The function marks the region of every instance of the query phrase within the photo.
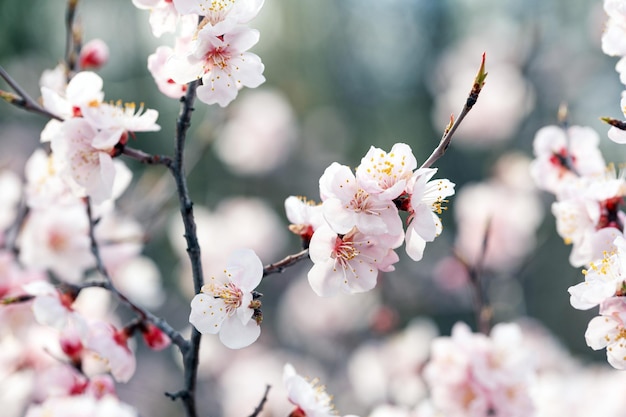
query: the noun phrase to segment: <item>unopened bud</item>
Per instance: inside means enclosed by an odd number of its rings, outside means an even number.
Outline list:
[[[100,39],[93,39],[85,44],[81,49],[79,59],[79,64],[81,69],[98,69],[108,62],[109,54],[109,49],[106,43]]]
[[[142,330],[142,334],[144,341],[149,348],[158,351],[163,350],[171,344],[171,340],[165,333],[152,323],[148,323],[143,326]]]

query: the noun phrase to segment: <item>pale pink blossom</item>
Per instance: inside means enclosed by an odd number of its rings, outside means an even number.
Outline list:
[[[61,291],[48,282],[44,281],[37,281],[23,286],[24,290],[29,294],[34,296],[32,307],[35,319],[41,324],[51,326],[59,330],[63,330],[67,327],[71,327],[81,334],[86,334],[87,328],[87,323],[80,313],[74,311],[72,306],[75,296],[69,292],[65,292]]]
[[[586,344],[595,350],[606,348],[607,359],[610,365],[617,369],[626,370],[626,329],[625,325],[626,313],[626,297],[621,296],[606,299],[600,306],[600,315],[593,318],[589,323],[585,334]]]
[[[136,366],[136,361],[135,356],[128,345],[128,335],[125,329],[118,330],[116,327],[109,323],[98,321],[89,324],[89,334],[85,343],[85,347],[95,353],[95,359],[99,360],[111,374],[116,381],[121,382],[126,382],[133,376]]]
[[[594,130],[588,127],[574,126],[565,129],[557,126],[546,126],[537,131],[533,143],[535,158],[531,164],[530,171],[535,183],[540,188],[556,194],[560,191],[564,183],[573,181],[577,176],[592,176],[604,174],[605,162],[600,152],[599,147],[600,138]]]
[[[97,148],[102,149],[111,149],[118,144],[125,145],[128,133],[160,131],[160,127],[156,122],[158,115],[158,111],[151,109],[144,110],[143,104],[137,109],[135,103],[123,103],[120,101],[114,104],[102,103],[83,108],[83,116],[88,123],[96,130],[96,134],[92,140],[92,145]]]
[[[370,235],[379,235],[386,234],[396,236],[398,245],[402,243],[403,233],[402,222],[397,209],[391,198],[384,198],[376,194],[372,194],[363,189],[355,175],[349,167],[335,162],[327,168],[319,180],[320,194],[323,201],[322,206],[324,217],[332,229],[339,234],[346,234],[354,227],[358,228],[362,233]]]
[[[239,90],[245,86],[251,88],[256,88],[265,81],[263,74],[264,66],[258,56],[247,51],[259,41],[259,31],[242,26],[236,27],[222,36],[218,37],[209,30],[209,26],[206,26],[198,32],[191,46],[191,53],[184,55],[175,55],[169,59],[168,70],[174,82],[181,84],[185,84],[198,79],[202,79],[202,84],[197,89],[197,95],[198,99],[208,104],[218,104],[222,107],[227,106],[237,95]]]
[[[129,173],[122,161],[113,161],[112,155],[117,151],[113,148],[121,138],[115,134],[109,137],[109,142],[102,137],[103,131],[99,132],[84,118],[76,118],[65,121],[62,125],[59,134],[53,138],[51,145],[57,170],[77,197],[90,196],[96,205],[114,197],[116,178],[123,171]],[[128,180],[128,174],[124,177]]]
[[[86,269],[93,267],[96,263],[90,248],[91,243],[88,234],[89,224],[84,205],[78,204],[69,206],[53,206],[46,209],[31,210],[24,224],[19,237],[19,260],[25,265],[32,268],[47,269],[56,274],[58,278],[73,283],[79,282]]]
[[[148,69],[152,75],[159,91],[168,97],[178,99],[184,95],[187,90],[187,84],[175,82],[170,76],[166,66],[167,60],[175,54],[174,49],[168,46],[159,46],[154,53],[148,57]]]
[[[150,10],[149,22],[154,36],[158,38],[162,36],[165,33],[175,33],[177,24],[179,18],[179,14],[172,0],[132,0],[133,5],[140,9],[146,10]]]
[[[355,228],[343,235],[339,235],[325,224],[315,231],[311,240],[309,248],[309,255],[314,264],[308,274],[309,283],[316,294],[323,297],[332,296],[340,292],[351,294],[368,291],[374,288],[376,284],[379,270],[385,272],[394,270],[393,264],[399,260],[389,241],[395,242],[396,238],[383,235],[365,235]]]
[[[216,36],[220,36],[231,30],[235,25],[247,23],[255,17],[259,12],[264,3],[264,0],[174,0],[173,3],[180,14],[194,14],[204,16],[204,20],[201,25],[207,28],[212,35]]]
[[[451,337],[441,337],[434,340],[431,346],[431,359],[424,369],[424,378],[429,386],[434,407],[447,417],[485,416],[494,415],[505,417],[512,416],[521,417],[533,415],[534,407],[530,394],[530,388],[534,372],[532,354],[522,346],[523,338],[519,326],[512,324],[499,324],[494,327],[490,336],[472,333],[468,326],[462,323],[458,323],[453,327]]]
[[[234,349],[243,348],[253,343],[260,336],[260,326],[254,315],[260,304],[255,298],[253,291],[260,284],[263,274],[263,266],[257,255],[251,249],[243,249],[233,253],[223,273],[209,278],[199,294],[194,297],[191,303],[190,323],[203,334],[219,334],[220,339],[225,346]]]
[[[613,56],[626,56],[626,8],[621,0],[604,0],[604,9],[608,16],[608,20],[605,26],[604,32],[602,36],[602,49],[605,54]]]
[[[218,157],[235,173],[246,175],[260,175],[267,174],[286,162],[297,141],[295,121],[295,114],[286,96],[274,90],[260,89],[248,92],[229,109],[229,118],[220,132],[215,143],[215,150]]]
[[[75,117],[81,117],[85,108],[101,103],[104,97],[104,93],[102,92],[103,82],[100,76],[90,71],[83,71],[76,74],[67,84],[62,92],[52,89],[44,85],[41,88],[43,106],[47,110],[52,113],[65,120]],[[52,119],[46,125],[41,133],[41,142],[49,142],[62,133],[60,133],[62,122]]]
[[[303,197],[291,196],[286,199],[284,204],[286,215],[291,224],[289,226],[290,231],[300,236],[307,242],[309,242],[315,230],[326,223],[323,217],[321,204],[315,204],[314,202]]]
[[[332,403],[332,397],[328,395],[323,387],[318,384],[316,380],[308,381],[295,372],[295,368],[290,364],[286,364],[283,373],[283,383],[287,390],[289,401],[297,408],[290,414],[294,416],[315,417],[335,417],[337,414]]]
[[[395,143],[389,153],[388,153],[379,148],[371,147],[365,156],[361,159],[361,163],[356,169],[356,178],[359,184],[366,192],[375,194],[384,199],[393,200],[405,192],[414,170],[417,168],[417,161],[412,152],[410,146],[403,143]]]
[[[406,231],[406,252],[413,260],[418,261],[422,259],[426,242],[432,242],[436,237],[440,235],[443,229],[442,223],[438,216],[445,208],[446,198],[454,194],[454,188],[455,184],[446,179],[430,180],[438,170],[431,168],[422,168],[415,171],[412,179],[414,182],[410,195],[410,222]]]
[[[598,305],[605,300],[623,292],[624,284],[626,280],[626,239],[622,236],[618,236],[614,242],[615,250],[609,252],[605,251],[603,259],[590,263],[589,268],[583,271],[585,275],[585,281],[569,288],[568,291],[571,295],[570,300],[572,307],[583,310],[589,309]]]
[[[42,149],[36,149],[26,163],[25,168],[25,176],[26,178],[25,193],[26,204],[31,208],[44,208],[54,205],[68,205],[77,203],[77,198],[73,193],[71,188],[61,176],[53,154],[48,154]]]
[[[109,56],[109,49],[106,43],[100,39],[92,39],[82,46],[79,57],[79,65],[82,70],[89,69],[99,69],[108,62]]]

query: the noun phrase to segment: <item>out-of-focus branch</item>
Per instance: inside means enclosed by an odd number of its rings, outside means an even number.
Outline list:
[[[485,228],[480,254],[474,265],[470,265],[467,261],[457,254],[457,258],[466,266],[473,292],[474,308],[477,330],[488,336],[491,328],[491,322],[493,314],[493,310],[488,301],[485,291],[483,279],[483,269],[489,242],[488,243],[491,225],[490,220]]]
[[[426,161],[422,164],[420,168],[426,168],[430,167],[440,158],[444,155],[450,144],[453,136],[463,120],[475,104],[484,85],[487,74],[485,71],[485,53],[483,53],[481,65],[475,78],[474,83],[462,110],[455,120],[453,115],[451,116],[450,121],[446,128],[438,146],[431,154]]]
[[[91,287],[98,287],[106,289],[112,293],[123,303],[139,315],[142,320],[148,320],[165,333],[179,349],[183,352],[187,351],[189,342],[177,331],[170,326],[165,320],[140,307],[130,300],[115,287],[100,255],[99,246],[95,237],[95,227],[97,220],[93,218],[91,203],[88,197],[85,205],[89,222],[89,235],[91,246],[91,251],[96,261],[96,267],[103,279],[89,281],[83,284],[80,288]]]
[[[261,412],[262,411],[264,406],[267,401],[269,392],[271,387],[270,385],[266,385],[266,388],[263,396],[261,400],[258,405],[253,412],[249,417],[258,417],[258,416]]]
[[[264,267],[263,273],[263,277],[267,276],[274,273],[282,273],[286,268],[295,264],[308,257],[309,255],[309,249],[305,249],[300,252],[290,255],[275,263],[270,264]]]
[[[78,70],[78,59],[82,45],[82,38],[80,29],[75,25],[76,11],[79,0],[68,0],[65,18],[66,30],[66,42],[65,61],[67,69],[67,78],[70,79],[72,74]]]
[[[5,80],[10,87],[14,90],[16,94],[0,90],[0,98],[15,106],[31,112],[40,114],[52,119],[63,121],[63,119],[58,116],[51,113],[30,97],[26,92],[6,71],[1,65],[0,67],[0,77]]]

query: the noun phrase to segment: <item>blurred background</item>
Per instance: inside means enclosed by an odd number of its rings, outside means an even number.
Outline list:
[[[444,233],[427,247],[422,262],[412,262],[400,247],[396,271],[380,277],[376,290],[359,296],[318,299],[306,284],[307,260],[262,282],[264,320],[260,342],[239,352],[229,352],[213,337],[206,337],[201,376],[201,399],[214,415],[248,415],[261,398],[266,382],[273,385],[271,396],[279,397],[281,367],[287,360],[326,383],[341,413],[368,413],[373,394],[357,382],[381,377],[359,374],[359,363],[373,363],[362,351],[364,345],[380,343],[403,329],[421,329],[408,340],[421,356],[427,355],[429,340],[437,333],[446,335],[459,319],[476,328],[466,273],[455,254],[472,263],[476,258],[489,218],[492,223],[483,277],[496,322],[530,318],[540,323],[582,361],[605,362],[604,351],[594,352],[585,345],[584,330],[594,313],[572,309],[566,288],[582,280],[581,271],[568,265],[569,249],[557,235],[550,211],[552,196],[536,191],[526,169],[537,129],[556,122],[560,103],[568,104],[570,124],[594,127],[601,137],[601,147],[607,161],[624,161],[626,150],[608,140],[601,116],[622,118],[619,103],[622,86],[614,69],[616,59],[603,55],[599,44],[605,18],[601,2],[589,0],[514,1],[510,0],[324,0],[308,1],[268,0],[251,26],[261,31],[261,42],[251,50],[264,60],[266,83],[256,90],[244,89],[227,109],[196,103],[188,144],[189,185],[196,208],[206,270],[221,269],[230,249],[240,246],[253,247],[266,265],[300,250],[299,238],[288,233],[283,204],[286,197],[299,194],[319,202],[318,179],[332,161],[356,167],[371,145],[388,151],[397,142],[409,143],[420,165],[437,144],[451,113],[460,112],[485,51],[489,76],[478,103],[462,125],[446,155],[436,163],[438,177],[451,179],[458,188],[443,216]],[[148,24],[149,12],[136,9],[130,2],[81,1],[78,10],[85,41],[98,37],[110,45],[110,60],[99,72],[104,80],[105,99],[140,102],[159,111],[160,132],[138,134],[131,146],[153,153],[172,154],[175,121],[180,103],[159,93],[146,67],[146,58],[161,44],[171,44],[173,37],[154,38]],[[165,169],[126,161],[135,174],[131,188],[119,201],[120,210],[141,222],[146,235],[145,254],[157,261],[166,298],[155,310],[179,329],[186,328],[191,292],[173,183]],[[39,97],[38,77],[63,59],[65,36],[65,1],[1,0],[0,5],[0,64],[34,97]],[[120,396],[148,416],[173,415],[181,410],[161,393],[180,389],[182,381],[177,365],[178,351],[141,352],[136,378],[119,389]],[[5,104],[0,106],[0,167],[23,175],[24,162],[39,145],[39,134],[47,120]],[[413,402],[422,388],[408,385],[403,393],[388,394],[397,402]]]

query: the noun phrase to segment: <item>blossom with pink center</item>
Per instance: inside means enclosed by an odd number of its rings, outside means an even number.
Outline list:
[[[106,43],[100,39],[92,39],[82,46],[79,57],[79,65],[81,69],[98,69],[104,65],[109,60],[109,49]]]
[[[417,167],[417,161],[408,145],[401,143],[395,143],[389,153],[378,148],[372,147],[362,159],[360,164],[356,170],[356,178],[360,186],[367,192],[375,194],[384,199],[392,200],[396,198],[404,192],[411,177],[414,171]]]
[[[296,406],[296,409],[289,414],[293,417],[336,417],[337,414],[332,403],[332,398],[325,390],[323,386],[318,385],[317,380],[309,381],[297,374],[294,367],[289,363],[284,366],[283,375],[283,383],[287,391],[289,401]]]
[[[598,147],[600,139],[597,133],[589,127],[573,126],[566,129],[556,126],[547,126],[542,128],[536,133],[533,144],[535,158],[531,164],[530,171],[535,183],[540,188],[555,193],[559,192],[565,182],[570,182],[578,176],[591,176],[603,174],[605,169],[605,162]]]
[[[86,269],[93,267],[96,263],[90,249],[90,240],[88,234],[89,223],[84,206],[80,204],[62,207],[55,206],[44,209],[31,210],[26,220],[19,237],[19,258],[21,263],[29,267],[50,270],[61,279],[73,283],[79,282]]]
[[[349,167],[335,162],[326,169],[319,181],[320,192],[323,202],[322,206],[324,217],[333,230],[340,234],[346,234],[355,226],[364,234],[373,235],[386,234],[396,236],[398,245],[402,243],[403,235],[402,221],[397,208],[390,198],[383,198],[378,195],[367,192],[362,186]]]
[[[237,95],[239,90],[244,87],[255,88],[265,81],[263,74],[264,66],[258,56],[246,51],[257,43],[259,39],[259,31],[242,26],[236,27],[222,36],[215,36],[206,26],[198,32],[191,46],[191,53],[184,56],[178,54],[171,57],[168,63],[168,70],[173,81],[180,84],[185,84],[198,79],[202,79],[202,85],[197,88],[198,99],[208,104],[218,104],[222,107],[227,106]]]
[[[69,82],[61,92],[44,85],[41,88],[43,107],[50,112],[65,120],[75,117],[80,117],[84,108],[93,105],[99,105],[102,101],[104,97],[104,93],[102,92],[103,82],[100,76],[90,71],[83,71],[76,74]],[[62,122],[53,119],[48,122],[41,133],[41,142],[49,142],[60,133]]]
[[[95,358],[102,363],[117,382],[126,382],[133,376],[136,366],[136,360],[134,354],[129,347],[127,341],[128,335],[125,329],[119,330],[109,323],[97,321],[89,324],[89,334],[85,343],[85,347],[96,354]]]
[[[473,333],[465,323],[458,323],[453,327],[451,337],[439,337],[433,341],[431,347],[431,359],[424,369],[424,377],[430,389],[432,402],[436,409],[447,417],[486,416],[492,415],[512,417],[533,415],[534,407],[530,394],[531,383],[535,370],[531,353],[522,346],[523,336],[518,326],[513,324],[497,324],[489,336]]]
[[[339,235],[325,224],[315,231],[311,240],[309,248],[309,255],[314,264],[308,275],[309,283],[316,294],[323,297],[332,296],[340,292],[351,294],[368,291],[374,288],[376,284],[379,270],[387,272],[394,270],[393,264],[400,259],[392,248],[397,241],[394,236],[382,235],[366,235],[355,228],[343,235]]]
[[[123,145],[126,143],[128,132],[148,132],[159,131],[160,127],[156,122],[159,112],[153,109],[148,109],[144,111],[143,104],[137,109],[135,103],[123,103],[119,101],[114,104],[103,103],[95,104],[83,108],[82,112],[84,119],[97,131],[92,140],[92,146],[101,149],[111,149],[119,143]]]
[[[175,33],[177,24],[179,18],[179,14],[172,0],[132,0],[133,5],[139,9],[150,10],[149,22],[154,36],[158,38],[162,36],[165,33]]]
[[[160,92],[169,97],[178,99],[184,95],[187,89],[187,84],[176,83],[169,75],[168,71],[166,69],[166,64],[169,58],[175,54],[174,49],[168,46],[159,46],[154,53],[148,57],[148,69],[152,75]]]
[[[621,296],[606,299],[600,306],[600,315],[593,318],[589,323],[585,334],[586,344],[595,350],[606,348],[607,359],[610,365],[617,369],[626,370],[626,297]]]
[[[441,221],[438,216],[445,209],[444,205],[447,201],[446,198],[454,194],[454,188],[455,184],[446,179],[431,180],[438,169],[426,168],[422,168],[415,171],[413,178],[414,182],[410,196],[410,223],[407,228],[406,233],[406,252],[413,260],[418,261],[422,259],[426,243],[432,241],[441,234],[443,227]]]
[[[290,231],[302,237],[306,242],[310,241],[313,234],[316,229],[325,224],[322,212],[322,206],[311,201],[303,197],[290,196],[285,201],[284,205],[287,218],[292,223],[288,226]]]
[[[257,255],[251,249],[242,249],[232,253],[228,263],[222,274],[210,277],[199,293],[191,300],[191,310],[189,321],[197,330],[204,334],[219,334],[219,338],[224,345],[232,349],[238,349],[248,346],[258,339],[260,332],[260,327],[254,312],[260,308],[260,302],[256,300],[253,291],[260,284],[263,274],[263,266]]]
[[[55,163],[60,175],[70,187],[77,197],[90,196],[97,205],[113,197],[116,179],[125,166],[122,161],[113,161],[112,155],[115,151],[114,147],[119,138],[107,141],[99,133],[85,118],[75,118],[63,122],[59,134],[53,138],[51,145]]]
[[[264,3],[264,0],[174,0],[173,3],[180,14],[194,14],[204,16],[201,26],[206,28],[215,36],[220,36],[230,31],[235,25],[247,23],[255,17],[259,12]]]
[[[29,294],[35,296],[32,306],[34,315],[38,323],[54,327],[60,331],[68,327],[75,329],[80,334],[86,334],[87,325],[85,320],[80,313],[74,311],[72,305],[75,297],[70,293],[66,293],[56,289],[51,283],[44,281],[39,281],[24,285],[24,290]]]

